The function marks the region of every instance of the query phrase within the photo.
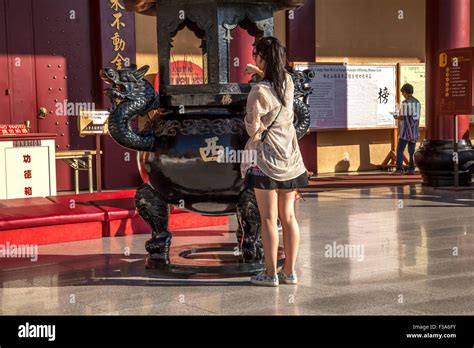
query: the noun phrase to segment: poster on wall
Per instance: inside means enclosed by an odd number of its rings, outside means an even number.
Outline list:
[[[309,100],[311,111],[311,129],[339,128],[343,129],[352,128],[371,128],[395,126],[395,121],[391,113],[395,111],[396,105],[396,66],[392,65],[383,66],[361,65],[334,65],[311,63],[295,63],[295,70],[314,69],[315,77],[312,81],[313,92],[310,96]]]
[[[190,61],[186,60],[179,60],[170,62],[170,85],[183,85],[204,84],[204,79],[203,68],[200,66]]]
[[[400,65],[400,88],[406,83],[413,85],[414,89],[414,97],[419,100],[421,105],[420,126],[425,126],[425,64],[418,64],[416,65]],[[404,99],[402,95],[400,101],[401,103]]]

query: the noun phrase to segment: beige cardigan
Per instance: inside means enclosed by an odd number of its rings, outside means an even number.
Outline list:
[[[250,161],[256,157],[256,165],[268,176],[278,181],[283,181],[293,179],[303,174],[306,170],[301,154],[295,129],[293,125],[294,114],[293,110],[294,94],[294,84],[290,75],[286,72],[286,80],[287,86],[285,96],[286,105],[282,109],[276,121],[270,129],[264,143],[260,141],[262,132],[270,125],[278,114],[282,105],[279,100],[274,90],[269,82],[260,82],[254,85],[249,94],[247,102],[245,121],[246,130],[250,137],[245,147],[247,161],[241,163],[241,175],[244,179],[248,169],[255,164]],[[256,156],[249,155],[253,150]]]

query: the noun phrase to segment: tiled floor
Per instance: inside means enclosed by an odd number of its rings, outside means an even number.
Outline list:
[[[300,282],[298,286],[281,285],[277,288],[264,288],[251,285],[246,278],[192,279],[178,278],[144,268],[144,241],[149,237],[144,235],[42,246],[37,263],[22,259],[0,259],[0,313],[5,315],[26,314],[146,314],[181,315],[238,314],[341,315],[474,314],[474,191],[455,191],[412,186],[358,189],[312,194],[297,203],[297,211],[301,229],[301,244],[298,268]],[[202,243],[233,240],[236,221],[232,217],[230,225],[207,229],[205,236],[194,237],[195,232],[188,230],[175,233],[173,242],[177,244]],[[329,252],[345,246],[353,248],[330,258]]]

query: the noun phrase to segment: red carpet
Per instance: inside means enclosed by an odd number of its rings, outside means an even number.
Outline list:
[[[135,210],[134,199],[135,190],[126,190],[122,191],[64,195],[41,198],[0,200],[0,244],[8,244],[12,245],[25,244],[40,245],[91,239],[138,234],[148,234],[152,231]],[[215,217],[203,216],[172,207],[169,222],[169,231],[189,228],[214,226],[228,224],[228,216]]]

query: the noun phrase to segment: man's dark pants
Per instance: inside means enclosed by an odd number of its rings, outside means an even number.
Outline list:
[[[414,158],[414,154],[416,149],[416,142],[410,142],[406,140],[402,139],[398,139],[397,154],[397,171],[402,171],[403,169],[403,165],[404,151],[407,145],[408,145],[409,159],[409,169],[408,167],[409,172],[414,172],[415,168]]]

